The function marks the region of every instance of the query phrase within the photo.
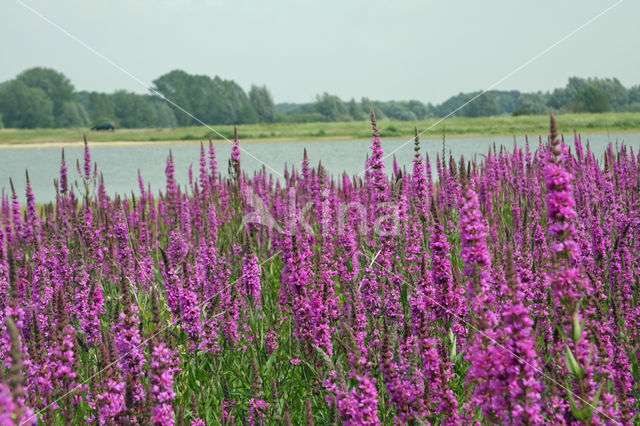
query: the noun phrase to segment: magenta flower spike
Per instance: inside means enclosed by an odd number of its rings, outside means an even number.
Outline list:
[[[60,169],[60,192],[63,196],[67,194],[68,190],[68,172],[65,158],[64,149],[63,147],[62,150],[62,155]]]
[[[87,142],[86,135],[83,135],[84,143],[84,161],[83,168],[84,174],[83,178],[87,181],[91,180],[93,169],[91,162],[91,156],[89,147]]]

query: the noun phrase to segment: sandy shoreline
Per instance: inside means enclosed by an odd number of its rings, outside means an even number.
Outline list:
[[[103,142],[97,141],[89,141],[89,145],[93,148],[98,147],[124,147],[147,146],[197,146],[201,143],[208,145],[208,140],[199,141],[195,140],[139,141],[107,141]],[[81,148],[85,145],[83,141],[56,141],[54,142],[36,142],[14,143],[0,143],[0,150],[13,149],[48,149],[71,148]],[[307,142],[309,143],[322,142],[362,141],[366,139],[356,139],[348,137],[334,137],[323,139],[299,139],[295,138],[281,139],[246,139],[240,140],[241,144],[289,143],[296,143]],[[224,140],[213,140],[213,145],[223,145],[232,143]]]
[[[128,147],[151,146],[196,146],[202,143],[207,145],[209,140],[177,140],[155,141],[135,141],[120,140],[116,141],[89,141],[89,145],[93,148],[106,147]],[[300,143],[360,141],[367,142],[371,139],[351,137],[353,136],[344,136],[287,138],[241,139],[241,144],[295,143]],[[81,139],[76,141],[28,142],[0,143],[0,150],[15,149],[50,149],[73,148],[82,148],[84,143]],[[451,134],[446,137],[452,139],[487,138],[512,138],[513,134],[465,134],[459,135]],[[436,134],[424,134],[419,137],[425,140],[442,139],[442,135]],[[610,132],[614,134],[640,133],[639,129],[617,130]],[[223,145],[232,143],[226,140],[214,139],[213,145]],[[386,136],[387,140],[410,140],[412,139],[398,136]],[[589,135],[606,134],[606,132],[596,131],[585,133]],[[537,135],[527,135],[531,138],[537,139]],[[515,136],[519,138],[526,136],[524,134]]]

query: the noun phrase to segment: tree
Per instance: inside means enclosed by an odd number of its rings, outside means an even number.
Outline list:
[[[577,92],[587,86],[588,84],[585,79],[577,77],[570,77],[565,88],[558,88],[553,91],[548,100],[548,105],[552,108],[558,110],[564,108],[573,101]]]
[[[498,114],[498,107],[492,94],[487,92],[480,94],[483,92],[473,92],[465,96],[466,100],[455,108],[459,107],[469,101],[471,101],[459,110],[461,116],[472,117],[494,116]]]
[[[525,110],[534,115],[547,114],[549,111],[549,107],[546,102],[545,96],[541,93],[525,93],[520,95],[518,99],[517,106],[517,110]],[[515,110],[514,113],[515,116]]]
[[[438,116],[443,117],[453,114],[451,116],[473,117],[498,115],[498,107],[492,94],[488,92],[481,95],[479,91],[478,92],[462,93],[451,97],[435,108]],[[473,102],[468,102],[473,99]]]
[[[640,85],[632,86],[628,91],[629,104],[625,109],[628,111],[636,112],[640,112]]]
[[[172,128],[177,126],[177,121],[175,115],[173,111],[167,102],[157,97],[151,97],[147,99],[151,104],[155,111],[155,115],[156,119],[154,125],[161,128]]]
[[[417,119],[423,119],[431,116],[431,112],[429,106],[428,106],[417,100],[411,100],[407,102],[406,101],[406,105],[409,110],[414,113]]]
[[[520,92],[515,90],[509,91],[492,90],[488,92],[494,99],[496,104],[497,110],[497,115],[506,114],[511,114],[517,107],[518,100],[521,95]]]
[[[417,120],[417,116],[407,107],[406,103],[402,102],[387,102],[384,106],[384,111],[387,116],[392,119],[403,121],[413,121]]]
[[[60,127],[82,127],[86,126],[89,122],[89,117],[85,110],[80,103],[76,102],[65,102],[62,107],[61,113],[57,120],[56,125]]]
[[[63,74],[50,68],[40,67],[34,67],[19,74],[16,79],[22,82],[29,87],[42,89],[46,95],[53,103],[53,114],[56,121],[60,119],[65,102],[75,101],[74,88],[69,79]]]
[[[244,91],[238,84],[231,80],[223,80],[216,76],[213,82],[221,87],[222,98],[218,100],[218,107],[219,115],[215,116],[212,123],[217,124],[249,124],[259,122],[259,117],[247,95]]]
[[[112,95],[113,99],[115,113],[118,125],[125,128],[141,128],[153,126],[156,118],[154,109],[150,103],[146,101],[144,96],[122,90],[116,92]]]
[[[206,121],[208,117],[201,117],[203,114],[203,98],[207,96],[212,96],[207,87],[201,87],[198,94],[197,82],[198,82],[197,76],[192,76],[181,70],[174,70],[161,76],[153,82],[156,90],[164,96],[179,105],[186,110]],[[188,115],[171,105],[171,106],[179,126],[188,126],[198,124]]]
[[[362,109],[361,105],[355,101],[356,100],[352,98],[349,102],[347,107],[350,115],[352,119],[358,121],[367,120],[368,117],[366,112]]]
[[[640,102],[640,85],[638,85],[631,87],[628,91],[628,99],[629,103],[631,103]]]
[[[183,108],[192,115],[187,114],[172,105],[178,124],[184,126],[199,125],[200,121],[211,124],[230,124],[253,123],[259,120],[258,115],[247,95],[241,87],[231,80],[224,80],[216,76],[213,80],[207,75],[191,75],[181,70],[174,70],[153,81],[157,91]]]
[[[591,112],[596,113],[609,111],[612,108],[606,94],[595,86],[589,85],[579,90],[574,97],[574,112]]]
[[[54,123],[53,108],[53,103],[42,89],[38,88],[29,87],[20,80],[13,80],[4,85],[0,93],[0,113],[2,114],[4,123],[7,127],[16,128],[31,128],[52,127]]]
[[[276,108],[272,97],[266,86],[259,87],[254,85],[253,84],[249,92],[249,99],[258,116],[260,122],[265,122],[270,123],[275,121],[276,117]]]
[[[321,114],[329,121],[349,121],[350,116],[344,103],[338,96],[329,94],[325,92],[321,95],[316,96],[316,101],[313,105],[314,112]]]
[[[604,92],[613,110],[622,110],[629,102],[628,90],[623,86],[617,78],[610,79],[610,78],[588,78],[587,83],[599,89]]]
[[[92,123],[97,124],[98,121],[112,121],[116,118],[112,96],[103,93],[91,92],[88,99],[88,112]]]
[[[75,92],[75,101],[79,103],[85,110],[88,114],[89,108],[89,104],[90,92],[83,90],[84,91],[79,91]]]
[[[363,97],[361,100],[361,106],[367,117],[369,117],[370,111],[373,110],[378,120],[383,120],[387,118],[386,114],[384,112],[382,107],[379,102],[370,100],[369,98]]]

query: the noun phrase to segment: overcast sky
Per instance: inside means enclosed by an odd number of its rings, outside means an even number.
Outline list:
[[[325,0],[321,1],[291,0],[56,0],[0,0],[0,81],[11,79],[24,69],[35,66],[47,66],[65,73],[78,90],[114,91],[122,88],[144,94],[145,88],[129,76],[108,63],[23,6],[22,1],[146,83],[173,69],[232,79],[248,90],[252,84],[267,85],[276,102],[307,102],[323,91],[348,99],[366,96],[378,100],[409,99],[438,103],[459,92],[487,88],[613,4],[617,0],[540,1],[530,2],[507,0],[430,1],[410,0],[378,1]],[[626,0],[498,85],[496,89],[545,90],[564,86],[569,76],[617,77],[627,87],[640,83],[640,0]]]

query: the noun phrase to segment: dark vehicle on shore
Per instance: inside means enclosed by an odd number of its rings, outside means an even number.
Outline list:
[[[92,131],[100,131],[104,130],[115,131],[116,126],[114,123],[110,122],[105,122],[96,125],[91,128]]]

